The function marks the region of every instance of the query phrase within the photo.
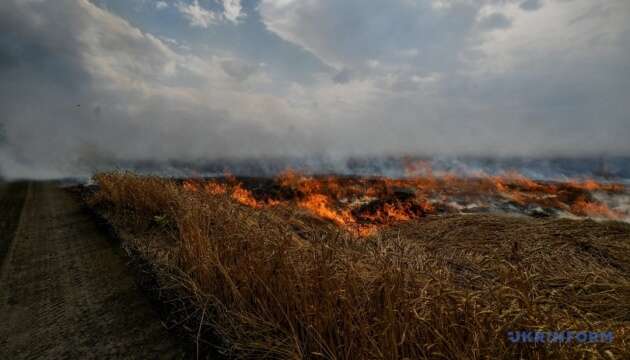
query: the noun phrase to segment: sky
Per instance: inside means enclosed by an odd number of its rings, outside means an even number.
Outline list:
[[[109,0],[1,0],[0,5],[0,121],[5,138],[0,146],[0,172],[10,177],[57,177],[88,173],[94,164],[131,160],[187,160],[281,156],[434,155],[551,156],[630,155],[630,0]]]

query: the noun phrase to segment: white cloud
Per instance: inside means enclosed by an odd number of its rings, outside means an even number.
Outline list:
[[[179,1],[176,5],[177,9],[187,18],[191,26],[196,27],[208,28],[210,25],[215,24],[219,21],[220,15],[212,11],[208,10],[201,6],[199,4],[198,0],[194,0],[194,3],[187,4]]]
[[[164,1],[157,1],[155,4],[156,9],[158,10],[162,10],[168,7],[169,7],[168,3]]]
[[[435,71],[437,67],[451,66],[470,37],[476,35],[469,33],[475,23],[475,18],[479,5],[473,5],[467,1],[456,1],[442,2],[438,10],[432,1],[391,0],[386,3],[370,0],[347,0],[342,2],[333,0],[310,0],[298,1],[276,0],[262,0],[259,6],[262,20],[268,29],[282,38],[299,46],[312,53],[327,64],[337,69],[360,67],[367,59],[378,61],[382,64],[400,67],[413,62],[417,65],[424,64],[427,72]]]
[[[223,15],[225,19],[233,23],[238,23],[240,19],[244,18],[246,15],[242,11],[241,0],[222,0],[223,8],[224,6],[224,11]]]
[[[624,0],[611,0],[605,3],[594,4],[591,0],[575,0],[569,3],[550,2],[539,11],[524,11],[515,4],[501,8],[487,7],[483,11],[492,12],[500,10],[513,20],[512,26],[502,31],[489,34],[474,48],[484,54],[474,62],[477,70],[498,73],[510,72],[517,74],[520,69],[528,68],[530,64],[536,64],[536,70],[542,70],[560,62],[564,64],[584,61],[593,64],[611,59],[622,57],[623,53],[614,54],[614,52],[629,52],[628,45],[624,47],[619,40],[630,31],[630,24],[626,21],[630,13],[630,4]],[[576,71],[576,75],[589,76],[586,72]]]
[[[181,14],[188,19],[191,26],[196,27],[208,28],[210,25],[214,25],[226,21],[237,25],[246,15],[242,10],[241,0],[215,0],[223,6],[223,12],[217,12],[209,10],[199,4],[198,0],[194,0],[193,2],[188,4],[180,1],[175,5]]]
[[[261,18],[268,29],[283,39],[308,51],[335,69],[329,76],[340,80],[335,85],[348,89],[358,80],[382,93],[371,103],[355,102],[354,112],[361,115],[364,134],[379,126],[379,113],[390,123],[389,129],[399,137],[401,148],[413,143],[420,148],[439,151],[504,151],[518,153],[630,152],[620,134],[630,135],[630,127],[621,125],[630,109],[621,97],[629,91],[627,60],[630,56],[629,24],[630,4],[625,0],[598,2],[583,0],[544,2],[539,1],[409,0],[376,1],[370,0],[262,0],[260,7]],[[434,142],[441,136],[445,140],[441,145]]]

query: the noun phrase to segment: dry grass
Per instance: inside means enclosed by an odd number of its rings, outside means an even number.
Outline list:
[[[129,174],[102,174],[95,177],[99,189],[88,202],[105,213],[113,224],[123,233],[129,247],[153,265],[163,288],[173,290],[196,309],[191,313],[199,327],[189,329],[202,341],[207,327],[220,336],[222,349],[233,358],[308,359],[391,359],[446,358],[450,359],[511,358],[630,358],[630,225],[617,223],[600,224],[591,221],[537,220],[484,215],[443,217],[407,223],[367,238],[358,238],[291,208],[250,209],[226,197],[186,192],[172,181]],[[615,330],[614,344],[510,344],[506,338],[507,330]]]

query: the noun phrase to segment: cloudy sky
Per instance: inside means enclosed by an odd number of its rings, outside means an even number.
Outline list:
[[[0,148],[0,171],[17,176],[70,175],[104,159],[203,159],[207,158],[327,154],[335,156],[366,154],[593,155],[630,155],[630,0],[116,0],[1,0],[0,9],[0,118],[6,138]]]

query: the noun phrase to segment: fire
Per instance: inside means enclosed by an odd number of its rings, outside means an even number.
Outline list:
[[[511,171],[507,171],[503,177],[511,182],[516,184],[528,190],[535,190],[533,191],[541,190],[544,188],[542,185],[537,183],[531,179],[526,177],[517,171],[513,170],[509,170]]]
[[[382,209],[380,209],[373,215],[366,215],[365,217],[375,222],[379,220],[384,218],[391,219],[395,221],[407,221],[411,219],[409,213],[405,210],[390,204],[385,204]]]
[[[298,204],[301,207],[309,210],[322,218],[330,220],[340,225],[346,225],[351,222],[351,217],[346,213],[338,212],[332,209],[330,205],[330,200],[326,195],[320,194],[313,194],[308,196],[304,199],[299,201]]]
[[[183,183],[183,188],[188,191],[192,192],[196,192],[200,189],[199,188],[198,184],[190,180],[185,180]]]
[[[218,195],[227,193],[227,189],[225,185],[216,183],[217,182],[207,182],[204,187],[204,190],[209,194],[214,195]]]
[[[407,165],[406,170],[410,177],[399,179],[375,177],[352,177],[332,176],[318,177],[308,176],[289,170],[270,180],[262,188],[257,183],[255,195],[250,189],[251,182],[246,186],[231,175],[224,178],[204,181],[183,181],[183,188],[188,191],[203,191],[212,196],[227,195],[243,205],[255,208],[266,208],[279,205],[292,206],[303,209],[320,218],[363,236],[373,234],[383,227],[429,215],[453,212],[506,211],[528,213],[532,211],[539,216],[552,216],[557,213],[570,213],[576,216],[619,220],[630,219],[630,214],[610,207],[592,194],[602,192],[611,195],[626,192],[625,186],[618,184],[600,183],[594,180],[555,182],[533,180],[515,171],[510,171],[494,177],[480,172],[474,177],[464,177],[449,173],[436,175],[426,162],[414,162]]]
[[[260,208],[263,206],[257,202],[252,195],[251,192],[241,187],[240,184],[237,184],[234,189],[232,194],[232,198],[233,198],[238,202],[245,205],[256,208]]]
[[[571,212],[576,215],[581,216],[585,216],[597,218],[601,218],[617,220],[621,220],[624,218],[624,214],[618,211],[613,210],[604,204],[590,201],[586,200],[582,196],[575,201],[571,207]]]
[[[185,180],[182,185],[185,190],[191,192],[198,192],[202,190],[209,195],[222,195],[231,192],[231,197],[238,202],[244,205],[256,208],[260,208],[264,206],[254,198],[249,190],[243,188],[240,183],[236,182],[235,178],[228,177],[226,181],[233,183],[230,190],[228,190],[228,185],[216,182],[217,181],[208,181],[202,184],[200,181]],[[272,201],[266,204],[278,204]]]
[[[608,184],[600,183],[596,181],[591,179],[586,180],[581,182],[572,180],[572,181],[567,182],[572,186],[576,188],[591,191],[598,191],[617,192],[621,192],[624,190],[624,186],[620,184]]]

